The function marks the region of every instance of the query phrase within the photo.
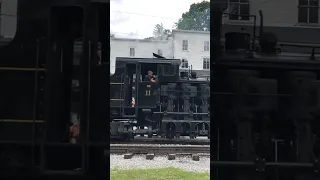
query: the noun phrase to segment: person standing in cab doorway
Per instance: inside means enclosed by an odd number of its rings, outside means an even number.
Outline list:
[[[156,76],[154,76],[152,71],[148,71],[148,73],[145,78],[145,82],[146,81],[156,82]]]

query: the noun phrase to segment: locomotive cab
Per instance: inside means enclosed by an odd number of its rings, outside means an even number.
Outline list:
[[[146,58],[133,58],[117,57],[116,62],[116,69],[115,74],[111,76],[110,99],[110,107],[116,107],[129,108],[133,107],[140,108],[155,108],[160,96],[158,91],[160,83],[171,81],[177,81],[179,78],[178,72],[180,63],[180,60],[174,59],[164,59],[158,60]],[[150,81],[145,78],[149,71],[152,71],[153,75],[156,77],[154,82]]]
[[[161,83],[164,82],[171,80],[177,80],[178,78],[177,74],[178,68],[179,66],[174,64],[175,61],[169,60],[140,60],[139,64],[141,75],[143,79],[139,84],[138,93],[138,103],[139,107],[144,108],[156,108],[157,105],[156,105],[160,98],[158,90]],[[148,71],[152,71],[154,76],[156,76],[156,80],[154,82],[147,80],[143,78],[148,74]]]
[[[150,61],[147,61],[143,60],[138,62],[138,64],[140,71],[140,77],[141,77],[138,88],[137,89],[137,95],[138,99],[137,103],[140,108],[152,108],[156,107],[156,103],[158,99],[157,93],[158,85],[158,73],[157,64],[155,63],[150,63]],[[155,81],[151,81],[145,78],[149,71],[152,71],[153,75],[157,77],[156,78]]]

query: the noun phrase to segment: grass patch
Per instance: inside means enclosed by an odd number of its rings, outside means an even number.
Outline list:
[[[171,167],[167,168],[151,169],[138,169],[120,170],[117,168],[112,169],[110,172],[110,180],[209,180],[210,178],[210,174],[205,172],[203,173],[192,172],[184,171],[180,169]]]

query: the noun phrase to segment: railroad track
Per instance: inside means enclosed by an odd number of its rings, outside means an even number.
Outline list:
[[[158,138],[151,138],[139,137],[135,137],[135,138],[130,140],[116,139],[110,139],[111,144],[172,144],[191,145],[210,145],[210,139],[202,139],[198,138],[194,139],[186,139],[182,138],[176,139],[171,139],[156,137]]]
[[[158,155],[179,154],[210,154],[210,146],[208,145],[177,145],[169,144],[171,145],[155,144],[110,144],[110,154],[154,154]]]

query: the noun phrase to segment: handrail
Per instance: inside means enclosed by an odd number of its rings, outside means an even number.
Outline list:
[[[35,161],[34,163],[35,147],[35,133],[36,117],[37,119],[36,114],[37,101],[38,87],[38,81],[39,63],[39,55],[40,51],[39,42],[40,44],[39,37],[36,41],[36,65],[34,85],[34,91],[33,108],[33,117],[32,122],[33,120],[32,127],[32,163],[34,167]]]

